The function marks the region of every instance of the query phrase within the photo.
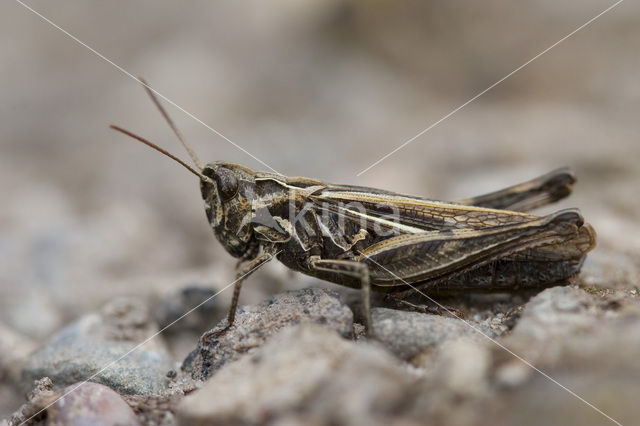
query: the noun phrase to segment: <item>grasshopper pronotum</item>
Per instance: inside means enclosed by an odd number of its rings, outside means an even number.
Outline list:
[[[218,240],[231,255],[239,259],[237,270],[238,276],[228,316],[228,326],[233,324],[242,282],[251,273],[274,257],[291,269],[338,284],[361,289],[367,332],[371,333],[370,290],[391,293],[410,291],[415,286],[425,293],[481,291],[510,291],[522,288],[540,288],[562,283],[579,271],[587,253],[595,246],[596,236],[592,227],[585,222],[577,209],[566,209],[544,216],[532,215],[527,211],[556,201],[569,195],[575,178],[567,169],[560,169],[526,182],[492,193],[453,202],[442,202],[366,187],[332,184],[305,177],[290,177],[270,172],[258,172],[242,165],[224,162],[202,164],[144,81],[145,88],[195,163],[195,168],[152,143],[117,126],[111,127],[148,145],[175,160],[199,177],[207,217]]]

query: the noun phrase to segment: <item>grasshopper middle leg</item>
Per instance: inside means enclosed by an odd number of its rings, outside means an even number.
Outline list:
[[[361,293],[365,323],[365,330],[368,336],[372,335],[371,305],[370,300],[370,291],[371,289],[368,265],[360,262],[344,260],[321,259],[318,257],[312,257],[309,262],[312,269],[321,271],[334,272],[341,274],[348,275],[359,279],[361,284]]]

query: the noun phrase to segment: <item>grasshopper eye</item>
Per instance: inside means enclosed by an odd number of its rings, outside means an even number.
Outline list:
[[[223,201],[229,200],[235,196],[238,190],[238,181],[236,176],[234,172],[226,168],[219,168],[215,175],[215,179],[217,186],[218,192],[220,196]]]

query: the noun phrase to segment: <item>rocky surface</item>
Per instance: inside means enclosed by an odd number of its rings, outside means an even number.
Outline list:
[[[134,350],[139,345],[158,331],[157,327],[150,317],[146,302],[140,299],[125,298],[115,300],[104,307],[101,312],[87,315],[62,330],[51,338],[49,342],[26,361],[22,369],[22,380],[27,384],[40,377],[49,377],[57,387],[66,386],[79,381],[88,380],[104,384],[124,394],[156,395],[165,392],[168,381],[165,374],[173,366],[166,348],[160,339],[153,339]]]
[[[607,424],[611,422],[606,415],[627,425],[638,414],[632,400],[640,376],[635,369],[626,369],[625,378],[615,372],[619,366],[628,365],[639,351],[637,330],[640,325],[640,316],[636,304],[614,305],[580,288],[556,287],[541,292],[522,307],[518,324],[508,336],[498,337],[495,345],[483,336],[455,332],[466,324],[449,325],[448,321],[434,320],[425,314],[377,310],[377,317],[398,318],[398,342],[351,342],[339,338],[338,334],[316,326],[303,326],[284,330],[253,351],[222,367],[200,389],[193,392],[178,406],[178,419],[185,424],[200,424],[207,421],[231,424],[264,423],[359,424],[364,421],[373,424],[398,423],[419,425],[426,417],[437,423],[473,425],[500,424],[560,424],[578,420],[579,424]],[[409,353],[398,350],[406,339],[406,321],[440,325],[432,334],[441,336],[410,358],[415,369],[396,355]],[[410,321],[402,317],[414,315],[427,317]],[[552,403],[547,407],[549,393],[555,395]],[[566,406],[572,406],[572,415],[567,414]],[[397,351],[395,357],[387,348]],[[614,388],[621,386],[622,395]]]
[[[372,318],[375,337],[397,356],[405,360],[411,360],[419,356],[424,356],[447,342],[465,338],[480,342],[490,337],[495,337],[496,333],[487,327],[465,320],[437,315],[432,315],[415,312],[409,312],[375,307],[372,311]]]
[[[172,426],[176,425],[176,419],[175,415],[177,407],[183,396],[180,392],[166,396],[123,395],[123,397],[136,414],[140,422],[145,425],[164,426]]]
[[[248,337],[248,342],[219,339],[226,350],[209,354],[229,360],[212,374],[258,398],[277,414],[246,412],[280,425],[313,418],[320,425],[338,416],[408,424],[500,425],[523,424],[614,424],[605,414],[624,424],[637,424],[640,388],[638,331],[640,298],[640,144],[638,138],[640,3],[626,0],[447,118],[440,119],[611,5],[594,1],[565,3],[545,1],[421,2],[290,1],[200,2],[194,8],[166,0],[154,2],[153,14],[145,2],[118,3],[72,1],[73,8],[38,1],[37,10],[135,75],[142,74],[156,89],[246,150],[253,158],[180,112],[167,109],[203,161],[232,161],[265,171],[265,164],[287,175],[304,175],[333,182],[370,186],[437,199],[458,199],[496,190],[566,165],[578,176],[572,197],[537,213],[578,206],[598,234],[598,245],[585,262],[582,273],[566,287],[507,295],[463,295],[437,300],[494,337],[495,343],[468,335],[422,297],[393,306],[374,299],[374,307],[394,320],[380,323],[382,342],[369,342],[363,335],[359,294],[289,272],[272,261],[245,282],[240,302],[252,308],[288,290],[324,286],[339,292],[354,313],[353,335],[319,331],[335,348],[304,336],[319,352],[312,365],[284,347],[269,347],[274,338],[308,354],[285,334],[295,322],[279,321],[276,312],[306,318],[298,300],[267,315],[269,319],[232,337]],[[68,386],[97,371],[100,362],[115,358],[234,280],[234,262],[210,233],[195,177],[165,158],[108,130],[110,122],[128,127],[182,157],[187,157],[139,86],[13,1],[0,3],[3,18],[0,155],[0,418],[19,425]],[[178,368],[204,332],[223,319],[232,293],[229,289],[183,320],[133,353],[102,381],[120,394],[143,424],[174,425],[183,393],[213,392]],[[236,366],[260,353],[261,359],[248,369],[270,384],[276,375],[261,368],[278,365],[288,357],[304,364],[311,373],[331,360],[326,384],[298,369],[280,371],[292,389],[299,383],[324,391],[303,400],[279,386],[276,391],[293,398],[274,401]],[[132,296],[145,314],[129,316],[99,309],[120,296]],[[370,415],[371,398],[388,392],[406,396],[406,404],[380,405],[379,420]],[[437,121],[435,126],[363,174],[357,173]],[[216,405],[230,420],[246,418]],[[356,355],[363,363],[339,357],[341,353]],[[398,386],[413,383],[410,396]],[[69,337],[68,354],[61,336]],[[270,330],[262,338],[257,326]]]
[[[337,293],[321,289],[313,288],[282,293],[256,306],[247,306],[239,308],[233,326],[227,328],[226,320],[222,320],[217,327],[211,330],[199,340],[198,346],[183,362],[182,369],[196,380],[205,380],[222,366],[259,347],[275,334],[283,328],[301,323],[317,323],[334,330],[344,337],[353,337],[353,315],[350,309],[342,303]]]
[[[302,325],[283,331],[253,353],[222,369],[209,380],[203,388],[186,397],[179,406],[178,419],[181,424],[192,425],[209,422],[225,424],[257,424],[275,422],[317,424],[383,424],[391,419],[400,407],[409,407],[415,399],[415,391],[419,376],[404,367],[390,354],[376,345],[354,343],[341,338],[338,333],[324,326],[314,325]]]
[[[505,337],[503,342],[520,354],[533,362],[543,358],[548,360],[559,355],[556,351],[563,346],[567,340],[577,337],[590,334],[600,324],[606,323],[606,319],[618,317],[619,305],[609,300],[604,300],[579,288],[569,287],[556,287],[545,290],[530,300],[525,306],[521,313],[518,321],[509,336]]]
[[[640,370],[632,366],[640,349],[640,304],[615,290],[600,291],[590,287],[566,286],[546,289],[512,311],[513,328],[505,333],[487,326],[485,311],[465,320],[417,312],[402,311],[379,307],[373,309],[377,339],[366,339],[348,307],[335,292],[314,288],[280,293],[256,305],[247,305],[239,309],[235,325],[223,332],[225,321],[210,331],[211,337],[198,340],[198,348],[183,362],[183,371],[152,368],[124,387],[122,379],[141,358],[134,356],[113,375],[99,376],[99,380],[123,396],[91,382],[77,390],[63,403],[54,400],[75,386],[62,387],[64,380],[95,365],[82,360],[85,352],[78,350],[73,339],[64,340],[61,336],[78,335],[73,330],[90,330],[97,349],[117,353],[123,340],[132,344],[154,327],[141,299],[116,299],[96,314],[104,320],[99,328],[90,314],[51,340],[27,361],[24,371],[34,375],[40,372],[29,368],[35,363],[48,366],[41,354],[50,352],[52,361],[61,357],[56,349],[64,342],[75,356],[64,359],[64,374],[50,368],[56,379],[40,379],[26,404],[9,418],[11,425],[23,422],[53,402],[37,419],[70,424],[95,415],[97,420],[121,419],[125,422],[158,425],[218,423],[225,424],[421,424],[427,417],[434,423],[469,425],[500,424],[561,424],[578,418],[581,424],[608,424],[608,416],[627,425],[639,414],[632,400],[640,380]],[[140,352],[161,350],[162,340],[152,346],[144,346]],[[76,413],[75,404],[87,409]],[[570,417],[565,409],[573,406]]]
[[[576,288],[556,287],[543,292],[526,305],[520,320],[510,335],[500,342],[534,366],[536,370],[497,347],[492,347],[494,379],[499,392],[500,405],[496,404],[490,416],[503,419],[505,424],[540,424],[541,417],[532,413],[544,413],[542,420],[552,420],[558,424],[613,424],[607,416],[623,424],[634,424],[640,416],[640,408],[633,400],[638,391],[640,380],[640,368],[635,360],[640,352],[640,304],[636,301],[619,304]],[[589,408],[584,401],[594,405]]]
[[[53,403],[60,396],[60,392],[53,391],[53,384],[47,376],[32,383],[33,389],[27,395],[27,401],[14,412],[5,422],[13,426],[31,422],[36,422],[40,421],[46,417],[46,408]]]

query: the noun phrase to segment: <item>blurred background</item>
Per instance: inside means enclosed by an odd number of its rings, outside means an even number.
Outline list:
[[[573,196],[559,207],[578,206],[600,234],[599,245],[585,264],[585,279],[606,287],[637,282],[640,260],[640,121],[637,116],[640,105],[640,4],[624,2],[419,138],[362,175],[356,174],[610,6],[613,1],[437,1],[273,0],[172,2],[163,0],[55,3],[39,0],[29,5],[134,75],[142,75],[157,90],[282,174],[310,176],[332,182],[372,186],[439,199],[466,198],[522,181],[564,165],[573,168],[579,179]],[[0,328],[4,335],[35,342],[115,295],[167,293],[193,281],[220,287],[232,281],[234,260],[220,248],[205,218],[196,178],[179,166],[140,144],[107,128],[114,122],[188,158],[139,84],[14,1],[0,4],[0,196]],[[261,164],[177,109],[166,107],[204,161],[227,160],[264,170]],[[9,391],[0,386],[0,417],[17,406]],[[285,273],[275,263],[255,276]]]

